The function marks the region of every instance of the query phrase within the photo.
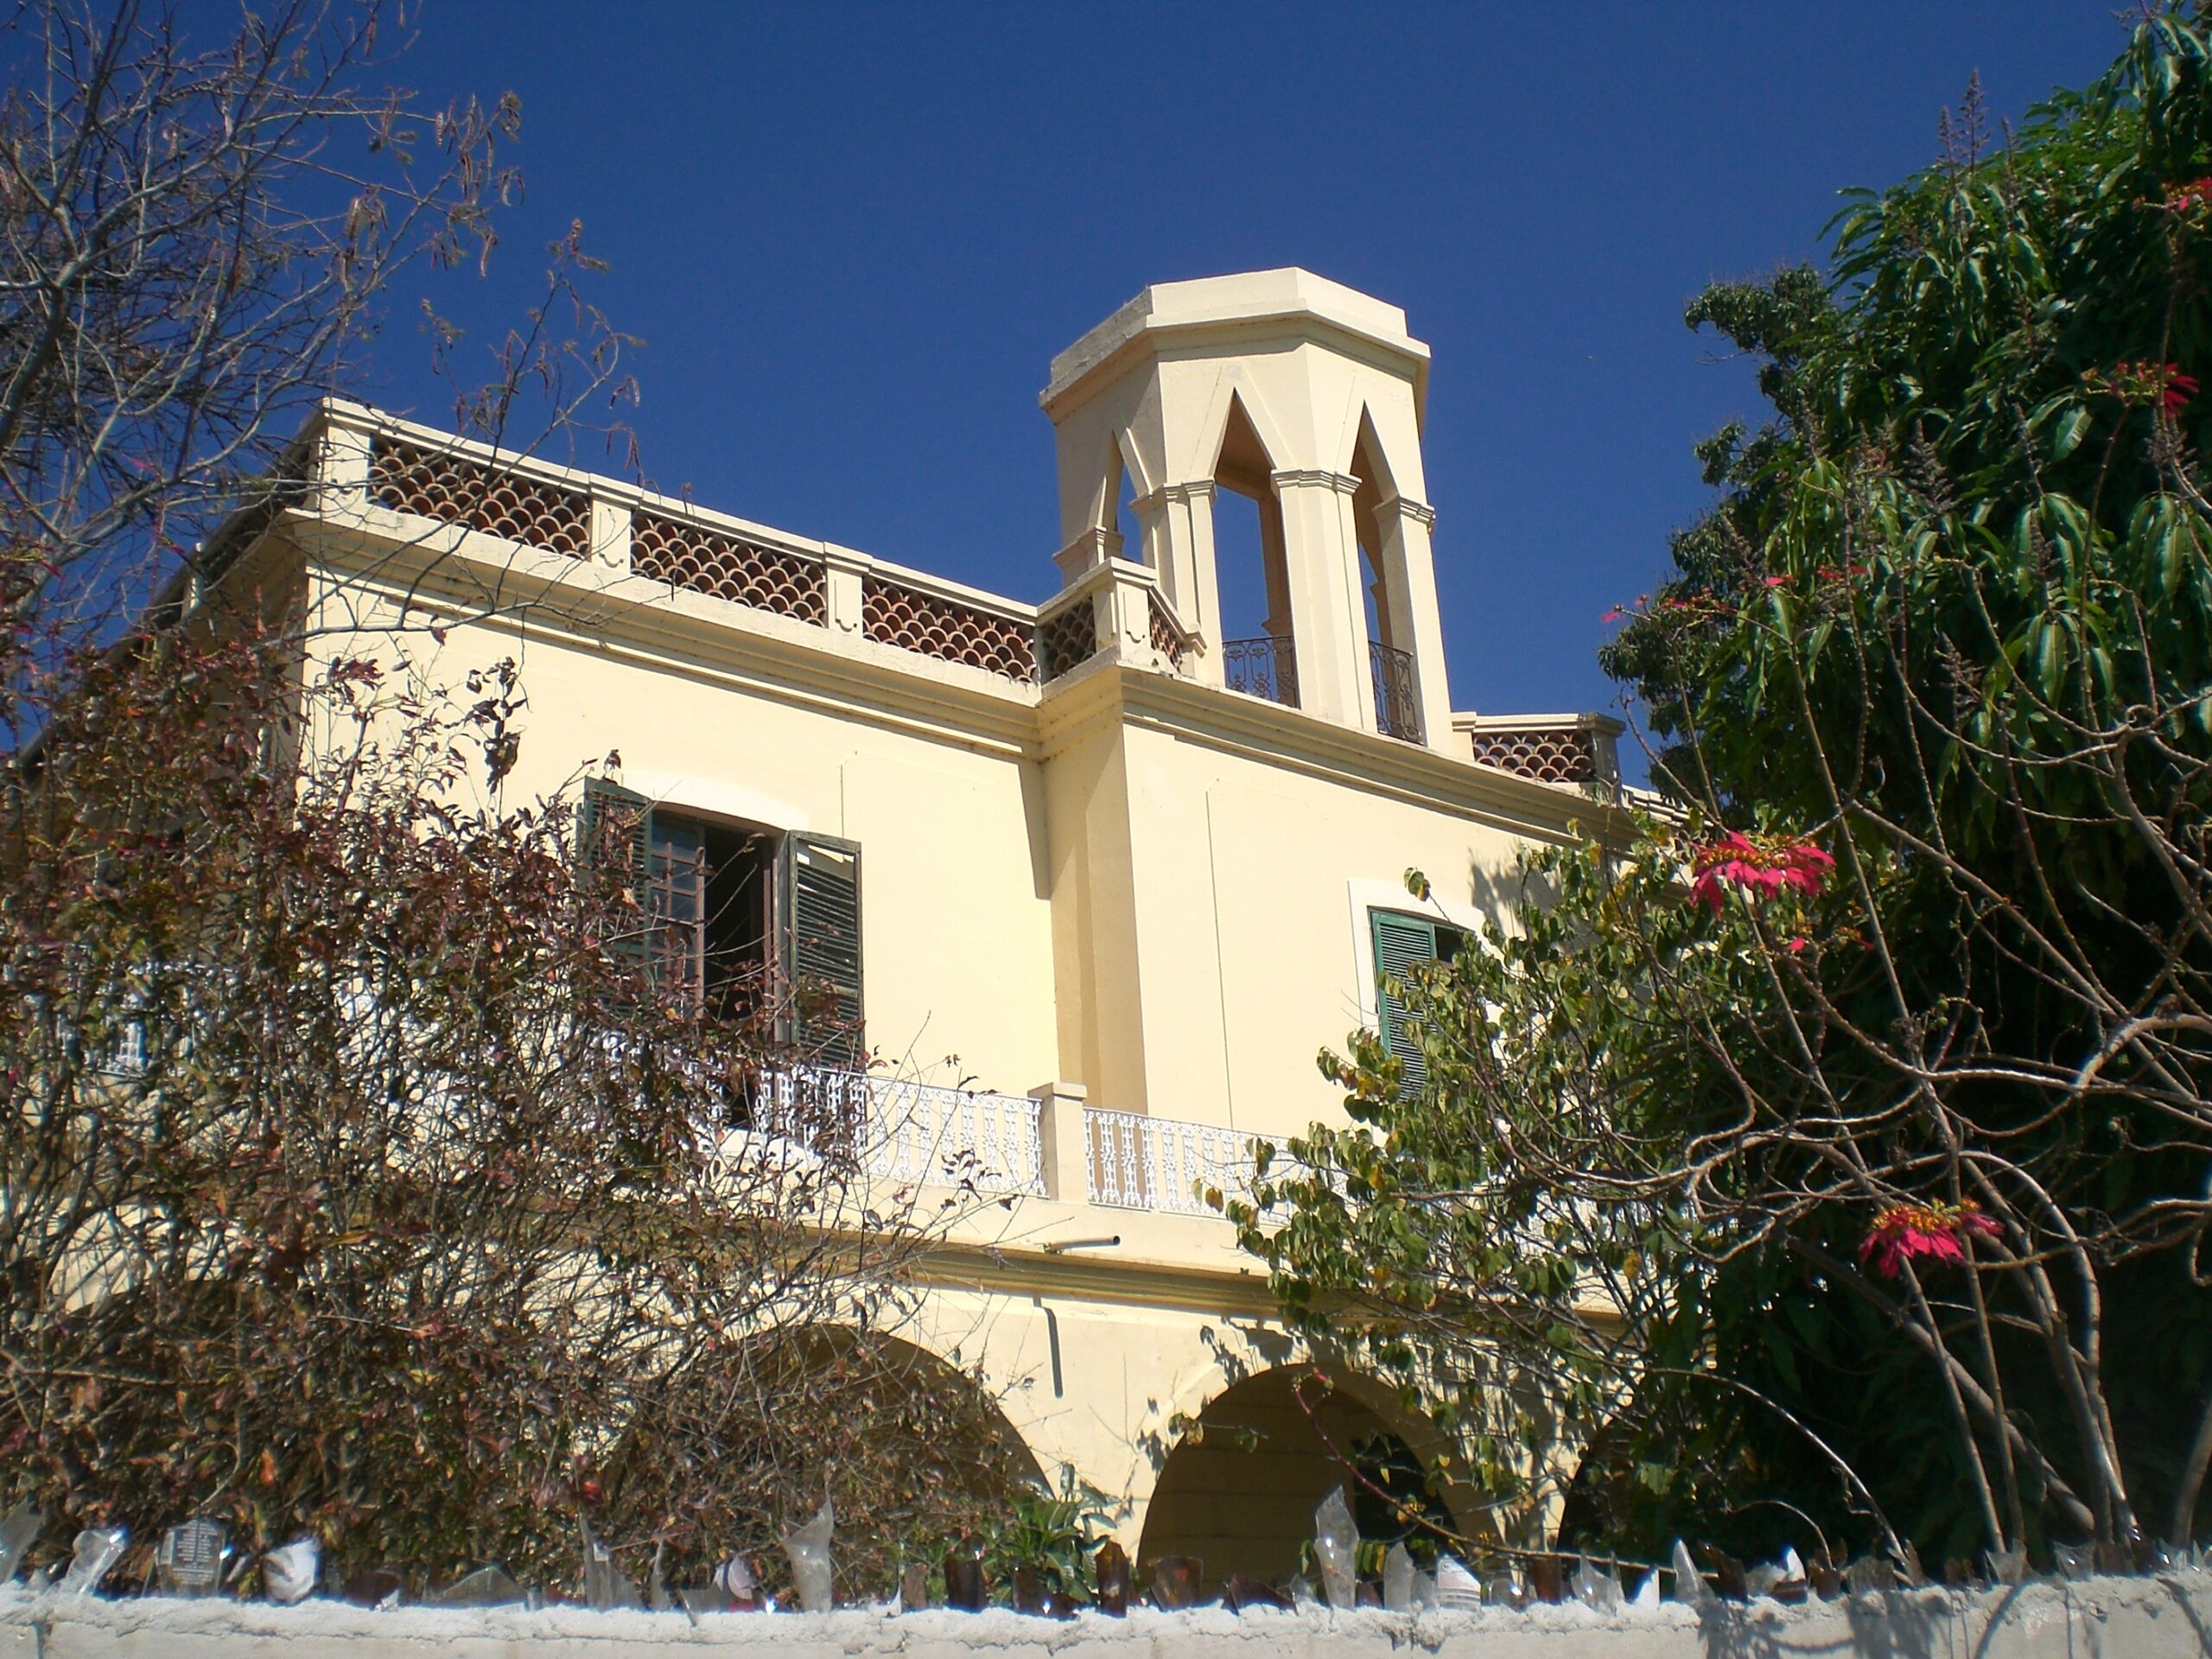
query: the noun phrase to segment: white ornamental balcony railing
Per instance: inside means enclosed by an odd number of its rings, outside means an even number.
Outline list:
[[[1046,1192],[1039,1103],[1033,1098],[924,1084],[903,1079],[812,1067],[782,1070],[769,1077],[756,1126],[773,1132],[775,1124],[824,1111],[860,1126],[866,1169],[877,1178],[943,1185],[965,1185],[982,1193],[1043,1195]]]
[[[1233,1196],[1248,1193],[1255,1169],[1251,1135],[1225,1128],[1094,1108],[1084,1112],[1088,1198],[1101,1206],[1197,1215],[1217,1214],[1200,1194],[1209,1187]]]

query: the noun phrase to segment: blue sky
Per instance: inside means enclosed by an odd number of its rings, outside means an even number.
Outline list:
[[[1754,4],[732,6],[435,0],[397,77],[436,99],[466,90],[520,94],[527,194],[485,281],[441,279],[435,297],[480,350],[531,299],[549,243],[575,218],[611,268],[590,290],[617,326],[640,337],[634,427],[647,480],[709,505],[1031,600],[1052,591],[1058,531],[1051,428],[1035,404],[1050,356],[1148,283],[1295,263],[1401,304],[1435,357],[1425,445],[1455,707],[1497,712],[1613,707],[1617,693],[1594,664],[1603,613],[1661,579],[1668,536],[1701,505],[1689,445],[1730,417],[1758,413],[1748,372],[1681,326],[1682,304],[1703,283],[1815,255],[1842,187],[1891,182],[1931,159],[1938,114],[1977,69],[1996,116],[2100,72],[2124,40],[2110,0]],[[448,412],[408,308],[395,304],[369,395],[437,423]]]

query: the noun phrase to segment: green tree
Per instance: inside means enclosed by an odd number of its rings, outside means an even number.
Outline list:
[[[1945,120],[1940,162],[1886,194],[1858,194],[1836,225],[1830,267],[1709,289],[1688,314],[1757,359],[1772,419],[1700,446],[1718,504],[1674,542],[1675,573],[1605,653],[1661,741],[1654,776],[1677,808],[1630,845],[1539,857],[1520,919],[1409,985],[1431,1075],[1415,1098],[1371,1036],[1323,1063],[1346,1086],[1351,1129],[1313,1132],[1259,1196],[1290,1216],[1243,1217],[1294,1314],[1357,1302],[1374,1357],[1448,1411],[1499,1413],[1498,1358],[1555,1379],[1540,1397],[1588,1453],[1567,1503],[1567,1529],[1648,1544],[1672,1526],[1752,1543],[1814,1520],[1824,1532],[1960,1553],[2082,1537],[2121,1550],[2198,1525],[2212,1441],[2212,1311],[2200,1260],[2212,1158],[2212,567],[2196,375],[2212,366],[2212,52],[2202,10],[2146,18],[2094,86],[2053,99],[1993,149],[1974,95]],[[1490,1476],[1508,1487],[1539,1466],[1507,1433],[1491,1444]]]

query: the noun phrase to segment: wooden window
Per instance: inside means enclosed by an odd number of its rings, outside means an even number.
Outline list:
[[[777,912],[781,945],[779,955],[791,1001],[790,1040],[825,1064],[849,1067],[858,1065],[863,1054],[860,849],[857,844],[829,837],[793,833],[784,837],[779,864]]]
[[[784,1020],[785,1037],[810,1044],[831,1064],[855,1065],[860,1055],[859,849],[848,842],[750,829],[663,809],[617,785],[588,781],[577,821],[580,855],[626,884],[638,902],[639,926],[609,947],[645,966],[662,992],[724,1015],[741,1015],[765,996],[782,997],[793,1007]]]
[[[1420,1091],[1428,1075],[1417,1036],[1418,1018],[1390,989],[1391,982],[1404,982],[1408,969],[1417,963],[1452,960],[1465,937],[1460,930],[1424,917],[1375,909],[1370,912],[1378,996],[1378,1026],[1389,1051],[1402,1061],[1401,1096],[1410,1098]]]

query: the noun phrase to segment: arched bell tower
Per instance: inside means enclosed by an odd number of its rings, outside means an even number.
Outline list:
[[[1065,582],[1072,583],[1103,558],[1123,557],[1152,566],[1179,620],[1203,641],[1196,668],[1201,678],[1288,702],[1325,720],[1444,748],[1451,741],[1450,706],[1436,595],[1421,442],[1430,353],[1407,333],[1403,311],[1297,267],[1151,286],[1056,358],[1041,404],[1056,426]],[[1214,529],[1215,501],[1226,490],[1258,502],[1265,618],[1261,638],[1224,641]],[[1126,484],[1136,513],[1140,546],[1128,547],[1116,524]]]

